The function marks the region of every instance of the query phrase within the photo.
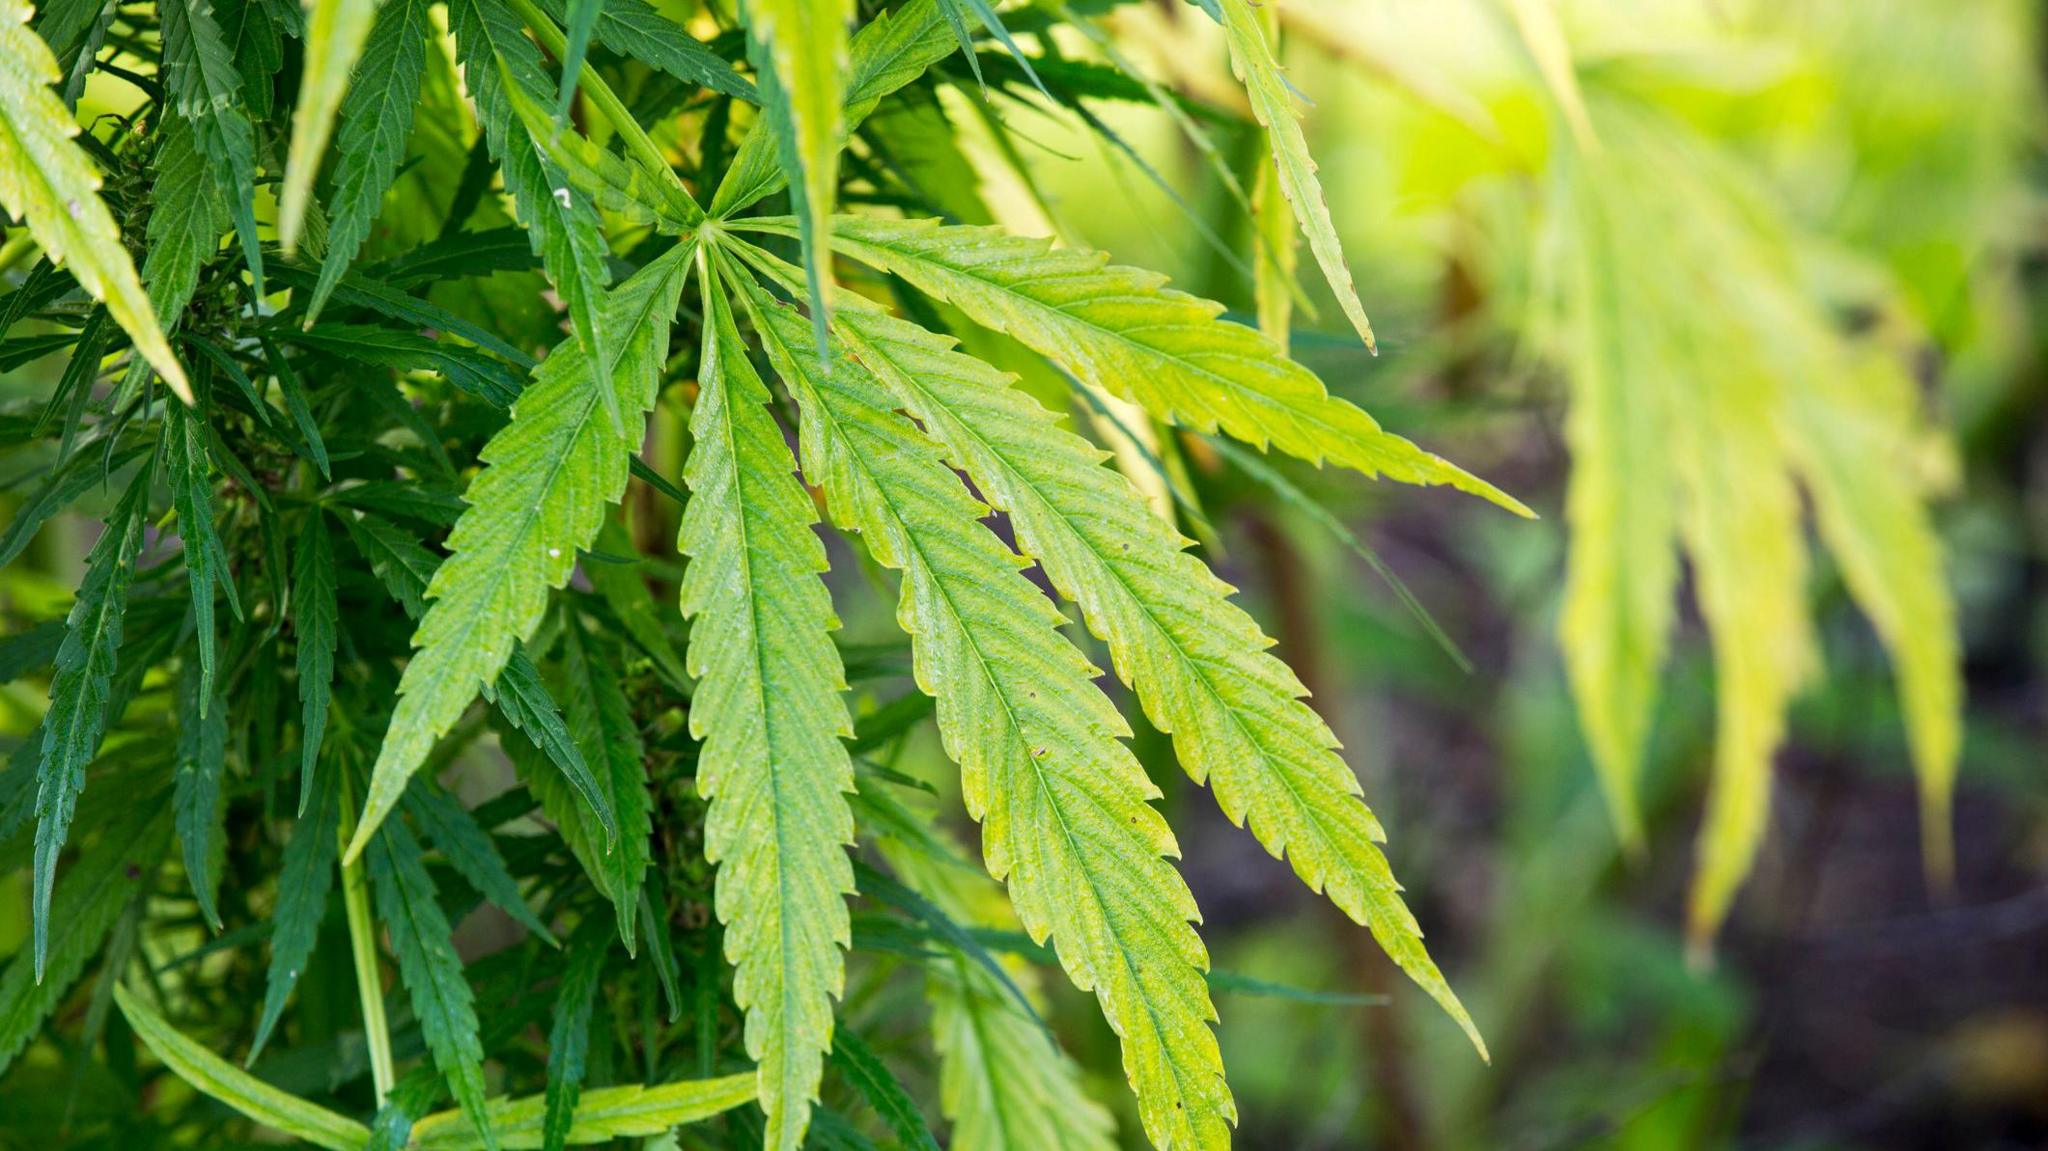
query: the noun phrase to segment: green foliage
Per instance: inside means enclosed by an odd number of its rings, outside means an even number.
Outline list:
[[[1039,944],[1052,937],[1073,983],[1096,996],[1122,1035],[1124,1059],[1148,1134],[1160,1146],[1221,1146],[1235,1114],[1209,1023],[1215,1017],[1201,975],[1208,957],[1189,923],[1197,914],[1192,897],[1165,858],[1175,851],[1171,831],[1147,801],[1159,794],[1119,738],[1129,730],[1091,680],[1095,669],[1054,630],[1062,617],[1021,573],[1022,561],[976,523],[983,512],[945,466],[936,448],[894,414],[894,398],[851,352],[836,346],[830,361],[819,361],[798,317],[755,287],[744,295],[771,362],[802,408],[802,455],[807,475],[829,493],[833,522],[862,535],[876,560],[903,574],[897,617],[913,638],[918,686],[937,700],[940,734],[962,771],[962,797],[969,814],[984,825],[984,854],[991,874],[1006,883],[1025,928]]]
[[[1166,810],[1171,756],[1236,824],[1365,932],[1485,1055],[1481,1033],[1421,940],[1359,777],[1255,614],[1209,566],[1223,557],[1202,500],[1247,475],[1312,522],[1336,523],[1259,453],[1469,494],[1527,516],[1516,497],[1391,431],[1293,355],[1298,234],[1356,335],[1373,341],[1280,55],[1280,17],[1240,0],[1188,15],[1242,79],[1249,117],[1138,69],[1114,9],[917,0],[860,14],[845,0],[749,0],[721,33],[722,10],[618,0],[316,1],[162,2],[0,11],[0,202],[29,227],[0,245],[0,366],[54,384],[22,412],[0,406],[0,458],[24,495],[0,536],[0,563],[33,593],[1,600],[11,758],[0,776],[0,860],[30,878],[29,943],[0,976],[0,1068],[75,1060],[147,1102],[141,1128],[81,1132],[179,1146],[249,1143],[260,1126],[326,1147],[555,1148],[671,1134],[688,1148],[953,1147],[965,1151],[1100,1151],[1141,1138],[1173,1150],[1227,1148],[1236,1118],[1211,991],[1281,992],[1322,1008],[1360,1001],[1213,974]],[[1513,10],[1571,144],[1541,188],[1555,258],[1525,284],[1542,352],[1570,383],[1571,557],[1561,624],[1588,740],[1630,842],[1682,558],[1690,561],[1718,667],[1718,762],[1691,922],[1703,940],[1724,916],[1766,828],[1769,761],[1815,658],[1801,500],[1896,662],[1938,868],[1959,744],[1956,646],[1910,377],[1842,332],[1755,181],[1572,69],[1562,30],[1529,4]],[[1149,163],[1093,106],[1112,99],[1189,141],[1220,177],[1212,295],[1257,306],[1258,326],[1102,252],[989,223],[1049,208],[1006,100],[1063,119],[1111,154]],[[1106,1076],[1066,1053],[1073,1019],[1040,967],[1094,998]],[[80,104],[84,75],[104,72],[128,104]],[[953,848],[949,819],[980,825],[980,864]]]
[[[359,1123],[273,1087],[230,1064],[178,1032],[118,983],[113,994],[124,1016],[150,1050],[192,1087],[270,1128],[331,1151],[355,1151],[366,1143],[370,1131]]]
[[[1306,236],[1309,247],[1347,318],[1369,348],[1376,346],[1372,330],[1360,303],[1293,103],[1293,93],[1282,73],[1270,36],[1249,0],[1217,0],[1227,32],[1233,68],[1244,83],[1256,119],[1266,128],[1278,186]]]
[[[1784,739],[1786,710],[1817,664],[1806,602],[1807,554],[1800,495],[1811,498],[1820,535],[1899,666],[1903,712],[1921,782],[1926,864],[1938,881],[1952,869],[1948,806],[1959,747],[1960,678],[1950,601],[1925,503],[1931,485],[1908,380],[1894,361],[1849,346],[1808,298],[1781,244],[1784,225],[1739,171],[1669,121],[1608,99],[1590,105],[1601,150],[1568,163],[1557,189],[1557,246],[1571,255],[1548,292],[1550,347],[1568,367],[1574,396],[1567,429],[1576,464],[1567,509],[1574,530],[1561,626],[1566,658],[1588,736],[1625,843],[1638,841],[1636,787],[1673,620],[1680,551],[1690,560],[1712,645],[1719,693],[1714,776],[1688,921],[1696,945],[1712,939],[1751,866],[1767,825],[1771,760]],[[1670,281],[1656,272],[1675,254],[1700,270],[1699,283]]]
[[[103,301],[146,359],[185,400],[191,397],[184,370],[160,334],[156,317],[136,275],[130,253],[120,244],[117,224],[99,194],[101,178],[73,139],[80,131],[64,106],[47,87],[62,75],[47,45],[26,26],[32,9],[26,0],[8,0],[0,19],[0,116],[0,205],[25,219],[36,242],[52,262],[63,261],[85,290]]]
[[[816,510],[793,474],[794,460],[765,404],[770,396],[749,362],[713,264],[703,263],[704,344],[690,429],[695,443],[685,477],[692,495],[677,545],[691,560],[681,587],[681,609],[693,622],[688,668],[698,682],[691,712],[692,734],[701,740],[698,787],[708,802],[704,856],[719,867],[716,908],[726,926],[725,953],[735,967],[734,1000],[748,1012],[748,1050],[760,1067],[759,1099],[767,1116],[767,1145],[777,1151],[799,1146],[832,1036],[832,1003],[845,986],[841,950],[851,942],[845,898],[855,887],[845,848],[854,840],[854,818],[843,794],[853,790],[853,770],[845,742],[854,732],[842,699],[846,681],[829,633],[837,624],[821,574],[828,564],[815,532]]]

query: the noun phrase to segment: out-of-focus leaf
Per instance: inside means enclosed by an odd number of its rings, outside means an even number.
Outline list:
[[[303,67],[279,204],[277,225],[280,244],[288,255],[295,250],[314,182],[325,154],[335,116],[350,85],[350,75],[370,36],[382,0],[309,0]],[[365,74],[357,83],[376,83],[381,77]],[[409,124],[410,104],[401,107]],[[386,63],[371,55],[372,65]]]
[[[660,1135],[678,1126],[693,1123],[744,1104],[754,1098],[755,1077],[750,1073],[709,1080],[684,1081],[651,1087],[633,1085],[595,1089],[583,1092],[564,1142],[571,1145],[603,1143],[622,1138]],[[492,1101],[489,1115],[504,1151],[525,1151],[542,1147],[546,1108],[544,1095]],[[453,1112],[438,1112],[413,1124],[413,1147],[420,1151],[471,1151],[480,1146],[477,1136]]]
[[[370,0],[323,0],[315,12],[354,8],[362,20],[375,13],[353,82],[339,104],[340,121],[327,242],[318,277],[305,313],[308,325],[315,321],[367,236],[395,176],[415,114],[425,60],[429,5],[423,0],[383,0],[380,6]],[[299,138],[294,132],[292,162],[298,161]],[[317,151],[305,162],[317,168]]]
[[[224,1060],[173,1029],[125,988],[116,984],[114,996],[128,1022],[152,1052],[186,1083],[260,1124],[331,1151],[357,1151],[367,1143],[371,1132],[359,1123],[269,1085]]]

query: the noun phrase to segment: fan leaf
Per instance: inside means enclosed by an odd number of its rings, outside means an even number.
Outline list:
[[[626,340],[618,360],[598,371],[575,340],[556,347],[515,405],[510,423],[482,449],[483,469],[464,496],[469,505],[448,538],[449,557],[435,571],[427,592],[429,603],[413,640],[415,651],[400,682],[398,702],[377,759],[363,816],[346,855],[351,861],[396,802],[433,745],[455,722],[484,685],[496,680],[518,643],[537,628],[550,591],[567,581],[578,550],[596,538],[607,505],[620,498],[627,478],[627,461],[639,444],[639,424],[653,402],[689,253],[679,246],[643,269],[613,293],[606,307]],[[596,392],[609,388],[620,411],[632,413],[636,427],[622,432],[605,417]]]
[[[827,566],[814,504],[801,485],[783,433],[767,410],[769,394],[750,364],[713,263],[700,257],[705,318],[699,394],[690,422],[694,445],[684,477],[693,496],[684,512],[678,546],[691,560],[680,591],[682,611],[693,620],[688,666],[698,685],[690,713],[691,731],[703,741],[696,779],[708,803],[705,858],[717,865],[716,911],[725,924],[724,949],[735,970],[733,999],[747,1014],[746,1048],[760,1070],[759,1100],[767,1117],[766,1147],[786,1151],[801,1146],[833,1033],[832,1001],[844,991],[843,949],[851,942],[846,897],[855,887],[846,847],[854,840],[854,820],[845,796],[854,787],[843,667],[829,634],[838,625],[821,575]]]

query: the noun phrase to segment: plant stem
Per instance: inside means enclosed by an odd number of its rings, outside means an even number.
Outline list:
[[[653,173],[665,176],[685,197],[699,217],[702,211],[674,171],[668,160],[590,62],[582,62],[579,74],[579,86],[593,101],[639,162]],[[511,0],[512,6],[545,49],[559,60],[567,59],[566,38],[550,17],[532,0]]]
[[[381,1109],[395,1086],[395,1068],[386,1016],[364,863],[343,864],[343,896],[377,1104]],[[341,783],[341,817],[338,832],[344,852],[356,819],[351,784],[345,773]]]

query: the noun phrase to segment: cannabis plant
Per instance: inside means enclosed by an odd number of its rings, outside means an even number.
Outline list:
[[[957,155],[950,117],[1114,99],[1160,104],[1200,137],[1197,113],[1134,71],[1090,12],[926,0],[861,13],[839,0],[749,0],[737,13],[618,0],[176,0],[8,2],[0,27],[0,201],[25,227],[0,250],[19,275],[0,322],[7,364],[56,363],[55,380],[0,425],[25,491],[0,559],[43,548],[78,579],[10,602],[5,678],[47,677],[47,701],[0,776],[0,844],[32,890],[31,937],[0,978],[0,1066],[9,1114],[41,1115],[73,1085],[51,1128],[123,1145],[243,1139],[244,1119],[323,1147],[554,1147],[649,1135],[690,1147],[934,1146],[931,1127],[896,1074],[904,1050],[935,1049],[937,1102],[958,1149],[1107,1147],[1113,1122],[1045,1029],[1033,963],[1053,965],[1096,1000],[1117,1041],[1143,1134],[1162,1149],[1227,1147],[1235,1111],[1220,1061],[1197,911],[1099,660],[1225,812],[1358,924],[1481,1046],[1478,1032],[1429,956],[1378,844],[1384,834],[1301,684],[1176,528],[1160,427],[1522,506],[1339,399],[1285,352],[1296,229],[1359,339],[1372,342],[1263,13],[1244,0],[1210,0],[1265,154],[1255,186],[1262,332],[1105,255],[967,222],[961,183],[928,178]],[[838,640],[829,559],[893,590],[903,643]],[[1077,401],[1156,449],[1126,474],[1061,414]],[[896,769],[890,753],[929,716],[959,777],[936,786]],[[981,829],[980,868],[938,819],[953,794]],[[905,971],[923,976],[930,1035],[888,990]],[[69,555],[74,503],[104,524],[80,562]],[[487,903],[499,933],[457,943],[450,928]]]

